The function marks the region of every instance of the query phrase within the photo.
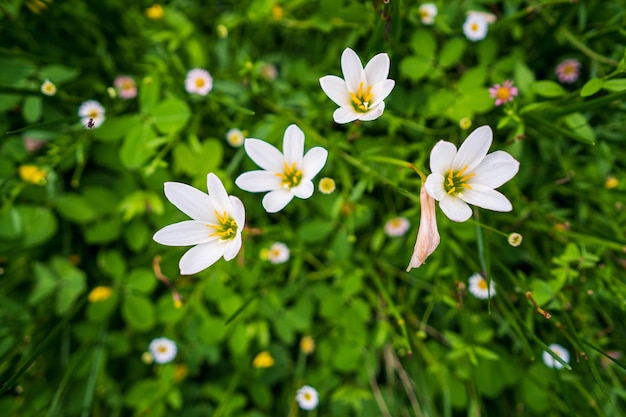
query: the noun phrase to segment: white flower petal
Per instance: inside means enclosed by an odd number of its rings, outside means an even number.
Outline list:
[[[209,173],[207,176],[207,186],[211,200],[215,209],[220,215],[224,213],[230,213],[232,209],[228,195],[223,184],[219,178],[213,173]]]
[[[335,110],[333,114],[333,118],[335,122],[339,124],[343,124],[351,122],[358,119],[362,113],[356,112],[353,107],[350,105],[348,106],[341,107]]]
[[[198,220],[215,220],[214,209],[211,199],[209,195],[193,187],[186,184],[175,182],[166,182],[164,185],[164,192],[169,201],[175,205],[180,210],[193,219]]]
[[[472,190],[467,189],[463,191],[461,198],[468,203],[486,209],[502,212],[508,212],[512,210],[512,206],[509,200],[501,193],[486,186],[478,185],[474,185]]]
[[[364,70],[365,76],[369,85],[373,85],[387,79],[389,72],[390,65],[390,61],[389,56],[385,53],[379,53],[370,60],[367,64]]]
[[[193,247],[184,254],[179,263],[179,266],[181,275],[191,275],[199,272],[209,267],[222,257],[224,252],[224,246],[217,240],[211,242],[199,245]]]
[[[365,74],[360,60],[356,53],[351,48],[346,48],[342,54],[341,61],[342,70],[347,87],[350,92],[355,93],[357,92],[361,82],[366,83]]]
[[[235,181],[236,185],[243,190],[250,192],[263,192],[270,191],[281,188],[281,179],[274,172],[258,170],[242,173]]]
[[[351,106],[351,98],[347,88],[346,82],[339,77],[332,75],[328,75],[320,78],[320,85],[322,89],[331,100],[339,106]]]
[[[428,176],[424,185],[427,193],[433,198],[438,201],[440,201],[445,198],[447,194],[444,188],[444,183],[445,179],[441,174],[433,173]]]
[[[497,188],[508,181],[515,176],[519,169],[520,163],[509,154],[503,151],[495,151],[485,157],[479,166],[474,169],[475,176],[468,181],[469,185],[479,184],[493,188]]]
[[[231,204],[233,210],[232,210],[231,214],[235,221],[240,232],[245,226],[245,209],[240,199],[234,196],[229,196]]]
[[[486,155],[492,142],[493,134],[491,128],[486,125],[477,128],[466,139],[459,148],[457,154],[451,167],[454,171],[459,171],[467,166],[467,172],[472,172],[475,167],[479,165]]]
[[[291,192],[297,197],[302,199],[306,199],[310,198],[314,191],[314,186],[312,181],[306,179],[302,179],[301,183],[296,187],[291,188]]]
[[[227,242],[221,242],[224,247],[224,252],[223,256],[226,261],[232,260],[238,253],[242,245],[242,241],[241,234],[237,233],[234,238]]]
[[[374,101],[370,103],[370,107],[374,107],[382,103],[384,99],[388,97],[395,85],[395,80],[388,79],[374,85],[371,91]]]
[[[292,192],[288,189],[282,189],[282,188],[270,192],[265,195],[262,201],[263,206],[268,213],[275,213],[281,210],[292,200],[294,196]]]
[[[311,179],[317,175],[322,169],[327,161],[328,151],[321,147],[314,147],[308,151],[304,157],[302,162],[301,169],[303,173],[303,179]]]
[[[469,219],[472,215],[472,211],[470,207],[464,201],[459,198],[446,195],[440,202],[440,207],[446,216],[450,219],[457,222],[463,222]]]
[[[304,150],[305,137],[303,131],[294,124],[288,126],[284,133],[283,146],[284,161],[290,167],[295,161],[296,167],[301,167]]]
[[[359,116],[358,119],[364,121],[369,121],[374,120],[381,116],[383,113],[385,107],[385,103],[383,102],[379,102],[381,103],[373,108],[370,108],[368,112],[364,113],[358,113]]]
[[[260,167],[265,170],[277,173],[279,172],[283,172],[284,166],[283,168],[284,159],[282,153],[274,146],[262,140],[251,138],[247,138],[244,143],[245,150],[249,157]]]
[[[447,175],[448,170],[451,168],[457,154],[456,146],[450,142],[440,140],[433,148],[430,155],[430,168],[432,173],[442,176]]]
[[[207,227],[205,222],[193,220],[188,220],[166,226],[161,229],[154,234],[153,239],[158,243],[169,246],[187,246],[205,243],[217,239],[210,236],[211,230]]]

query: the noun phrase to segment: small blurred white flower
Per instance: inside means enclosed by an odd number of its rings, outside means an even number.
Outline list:
[[[485,278],[479,273],[474,273],[469,279],[469,290],[476,298],[483,299],[487,299],[491,295],[492,299],[496,293],[495,282],[491,279],[491,285],[489,285]]]
[[[286,244],[279,242],[275,242],[277,243],[272,244],[268,251],[267,258],[271,263],[276,264],[280,264],[286,262],[290,256],[290,251]]]
[[[78,115],[81,119],[81,122],[84,126],[89,127],[97,128],[104,122],[105,118],[105,110],[103,106],[97,101],[93,100],[88,100],[81,104],[78,110]],[[92,124],[94,126],[89,126]]]
[[[171,362],[176,356],[177,352],[177,347],[175,342],[167,338],[162,337],[153,339],[149,345],[149,350],[153,358],[156,363],[163,364]]]
[[[332,178],[326,177],[324,177],[319,181],[318,188],[321,193],[326,194],[330,194],[334,192],[336,188],[336,186],[335,182]]]
[[[234,147],[241,147],[244,143],[244,138],[245,140],[244,134],[241,130],[236,128],[232,128],[227,131],[226,136],[226,140],[229,144],[230,145]]]
[[[364,121],[374,120],[382,115],[385,107],[384,99],[390,94],[395,85],[395,81],[387,78],[389,73],[390,63],[389,56],[385,53],[381,53],[373,57],[364,68],[357,54],[351,48],[346,48],[341,57],[341,65],[344,79],[333,75],[324,76],[319,80],[322,89],[333,102],[340,106],[333,114],[334,122],[341,124],[351,122],[358,119]]]
[[[309,411],[315,409],[319,402],[318,393],[313,387],[306,385],[297,390],[296,400],[298,404],[301,409]]]
[[[321,170],[325,164],[328,154],[327,150],[321,147],[315,147],[311,149],[304,155],[304,132],[293,124],[286,129],[283,139],[283,153],[267,142],[258,139],[250,138],[245,139],[244,145],[247,155],[263,169],[242,173],[235,181],[236,185],[243,190],[251,192],[269,192],[264,196],[262,204],[266,211],[270,213],[275,213],[281,210],[295,197],[307,199],[313,194],[314,188],[312,180]]]
[[[186,91],[189,93],[205,96],[212,90],[213,86],[213,80],[209,72],[203,69],[196,68],[189,71],[186,76],[185,85]]]
[[[487,36],[489,22],[482,14],[475,12],[473,13],[469,13],[463,25],[463,31],[466,37],[470,40],[475,42],[483,39]]]
[[[402,217],[395,217],[385,222],[384,229],[386,234],[391,237],[398,237],[404,235],[408,231],[410,227],[410,223],[406,218]]]
[[[551,344],[547,347],[565,362],[569,364],[570,359],[569,352],[565,348],[558,344]],[[544,364],[549,367],[559,369],[563,368],[564,366],[550,355],[547,351],[543,351],[542,357]]]
[[[47,78],[41,86],[41,92],[45,95],[51,96],[55,95],[55,94],[57,90],[56,86],[50,81]]]
[[[425,3],[420,6],[418,10],[421,22],[425,25],[431,25],[433,24],[438,13],[438,10],[435,4],[431,3]]]

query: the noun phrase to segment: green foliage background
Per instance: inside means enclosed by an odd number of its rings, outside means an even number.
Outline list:
[[[623,416],[626,412],[623,359],[609,360],[606,352],[623,352],[626,341],[624,162],[626,6],[623,1],[435,1],[440,10],[434,27],[420,24],[417,1],[298,0],[208,1],[169,0],[161,20],[145,16],[146,2],[10,0],[0,4],[0,131],[4,133],[0,142],[0,409],[6,416],[307,416],[295,405],[295,391],[306,383],[320,391],[320,405],[309,416]],[[494,149],[504,149],[521,162],[520,173],[501,189],[514,203],[512,213],[479,212],[468,223],[452,223],[437,209],[442,243],[421,269],[404,272],[411,255],[419,218],[419,176],[390,159],[409,162],[427,172],[430,149],[441,138],[459,144],[473,128],[485,124],[495,128]],[[248,229],[240,256],[230,263],[222,261],[195,276],[178,276],[178,261],[186,248],[166,248],[151,241],[152,234],[163,226],[186,218],[162,196],[163,182],[182,181],[206,191],[206,173],[214,171],[246,207]],[[330,157],[321,175],[336,179],[336,192],[293,202],[279,214],[267,215],[261,205],[261,196],[237,190],[233,182],[239,173],[256,168],[241,148],[230,148],[223,135],[234,126],[280,147],[285,128],[293,122],[306,132],[306,147],[325,146]],[[379,51],[389,53],[395,86],[382,117],[375,121],[337,126],[331,119],[335,106],[318,87],[321,75],[340,75],[340,54],[349,46],[366,62]],[[173,364],[149,365],[140,360],[152,338],[164,336],[177,341],[179,352]],[[497,14],[485,40],[473,43],[464,37],[460,28],[469,9]],[[206,97],[189,95],[184,88],[185,73],[195,67],[207,68],[214,78],[214,90]],[[470,274],[484,270],[498,285],[492,303],[473,298],[465,288]],[[106,122],[95,130],[84,129],[75,113],[86,99],[99,100],[106,109]],[[135,77],[140,95],[133,101],[112,98],[106,90],[120,73]],[[509,106],[495,108],[488,87],[511,78],[521,93]],[[550,343],[559,343],[571,352],[571,369],[550,369],[540,357]],[[566,57],[582,61],[582,77],[573,85],[558,84],[553,68]],[[258,255],[274,241],[286,242],[292,253],[288,264],[272,265]],[[411,233],[396,239],[384,235],[383,222],[399,214],[412,221]],[[183,308],[175,308],[170,288],[156,279],[152,266],[155,256],[183,299]],[[30,163],[48,172],[45,186],[22,181],[17,170]],[[87,296],[96,285],[113,287],[111,299],[88,303]],[[273,367],[255,370],[251,360],[265,349],[276,359]],[[298,347],[305,334],[314,337],[317,350],[308,357]],[[25,137],[46,141],[43,149],[29,154],[22,143]],[[55,97],[43,96],[38,88],[48,78],[59,88]],[[524,296],[528,290],[552,318],[544,319]],[[522,233],[522,246],[508,246],[506,234]],[[263,76],[267,63],[278,68],[276,80]],[[470,117],[473,127],[463,131],[458,122]],[[619,180],[616,189],[604,186],[610,176]]]

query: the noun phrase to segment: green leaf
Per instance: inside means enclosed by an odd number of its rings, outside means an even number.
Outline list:
[[[139,88],[139,104],[142,111],[148,113],[152,110],[157,103],[160,96],[160,79],[156,76],[147,76],[142,79]]]
[[[49,209],[44,207],[22,206],[18,206],[17,209],[22,220],[24,229],[23,234],[24,237],[22,243],[23,247],[31,247],[42,244],[50,239],[56,232],[58,227],[58,223],[56,218]]]
[[[96,211],[92,208],[84,197],[75,193],[65,193],[55,198],[53,202],[57,210],[61,216],[73,222],[83,224],[93,221],[96,217]]]
[[[45,265],[39,262],[35,262],[33,266],[34,274],[36,281],[35,286],[29,297],[28,301],[30,305],[36,305],[53,294],[57,287],[57,278],[53,272]]]
[[[533,71],[522,61],[518,61],[514,69],[514,78],[520,92],[521,92],[525,95],[531,93],[532,93],[532,86],[536,79]]]
[[[563,118],[567,126],[572,130],[579,136],[584,138],[591,143],[595,143],[596,139],[595,133],[593,129],[588,123],[585,117],[580,113],[574,113],[567,115]]]
[[[218,169],[222,161],[223,155],[223,146],[221,142],[217,140],[212,139],[203,142],[199,149],[193,149],[185,143],[178,144],[173,150],[174,164],[174,172],[178,174],[183,173],[187,174],[193,177]]]
[[[143,167],[144,163],[152,157],[155,151],[153,146],[151,146],[151,142],[155,140],[156,134],[149,124],[145,123],[139,125],[135,125],[128,133],[124,139],[124,142],[120,150],[120,158],[125,167],[132,169],[138,169]]]
[[[159,131],[169,135],[173,134],[181,130],[185,126],[191,115],[190,110],[186,102],[175,98],[168,98],[155,106],[151,113],[154,122]]]
[[[59,288],[57,292],[56,306],[55,310],[59,315],[63,315],[72,308],[76,300],[86,289],[86,274],[71,263],[66,258],[56,257],[51,260],[50,264],[59,279]]]
[[[155,309],[149,298],[145,296],[130,293],[125,296],[122,305],[122,316],[127,323],[134,328],[140,331],[145,331],[150,329],[154,326],[155,320]]]
[[[464,39],[456,37],[458,38],[453,38],[444,44],[439,56],[439,63],[442,67],[447,68],[451,67],[461,60],[467,44]]]
[[[411,38],[410,45],[415,55],[423,59],[426,59],[430,63],[434,60],[436,53],[437,44],[434,36],[430,30],[422,29],[418,29]]]
[[[400,74],[405,77],[412,81],[416,81],[422,78],[428,74],[432,66],[432,62],[421,57],[410,56],[403,59],[400,63]]]
[[[120,231],[121,227],[121,222],[120,217],[114,216],[103,220],[98,221],[85,229],[85,240],[91,244],[100,244],[112,242],[118,239],[121,233]]]
[[[152,270],[147,268],[138,268],[132,270],[129,275],[126,282],[128,287],[138,291],[146,293],[150,293],[155,287],[157,283],[157,280]]]
[[[602,88],[613,92],[617,92],[626,90],[626,79],[613,79],[611,80],[607,80],[603,82]]]
[[[39,74],[42,81],[47,79],[54,83],[61,83],[75,79],[79,75],[80,71],[74,68],[70,68],[62,65],[50,65],[42,68]]]
[[[119,282],[123,281],[126,274],[127,265],[125,259],[118,250],[110,250],[103,252],[101,252],[98,261],[99,266],[106,274],[114,279]]]
[[[41,118],[42,110],[42,100],[41,96],[35,96],[31,95],[26,98],[22,109],[22,113],[25,121],[29,123],[33,123],[37,121]]]
[[[143,123],[138,115],[126,115],[115,117],[107,118],[106,123],[97,129],[94,130],[94,137],[99,140],[106,141],[115,141],[120,139],[132,129]]]
[[[466,94],[467,92],[474,91],[478,88],[483,87],[486,81],[487,75],[487,71],[485,67],[475,67],[466,71],[461,78],[457,84],[457,88],[461,93]]]
[[[35,72],[36,68],[34,64],[21,58],[0,58],[0,85],[11,87],[15,87],[18,82],[27,79]]]
[[[23,225],[21,217],[19,211],[14,207],[8,207],[0,212],[0,238],[9,239],[15,239],[19,237],[23,232]]]
[[[555,82],[548,80],[539,80],[541,81],[536,81],[531,85],[534,92],[541,96],[551,98],[558,97],[562,95],[566,92],[563,87],[559,84]]]
[[[596,93],[603,87],[604,83],[605,82],[601,79],[597,78],[593,78],[586,82],[584,86],[582,88],[580,92],[580,96],[583,97],[587,97],[592,95]]]
[[[303,223],[299,228],[298,234],[304,242],[315,242],[320,241],[326,238],[335,229],[335,225],[331,222],[324,220],[320,219]]]

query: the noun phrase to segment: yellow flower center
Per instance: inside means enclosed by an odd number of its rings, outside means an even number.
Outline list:
[[[88,117],[93,118],[91,119],[95,119],[98,115],[98,112],[95,110],[90,110],[88,114]]]
[[[575,67],[572,65],[567,65],[563,67],[563,73],[568,74],[574,74],[576,71]]]
[[[484,279],[480,279],[482,280],[478,281],[478,287],[482,290],[487,290],[487,281]]]
[[[319,187],[320,191],[325,194],[329,194],[333,192],[334,191],[336,186],[334,180],[330,178],[324,178],[320,180]]]
[[[196,86],[196,87],[201,88],[205,85],[205,80],[202,78],[196,78],[195,82]]]
[[[503,101],[507,101],[510,97],[511,96],[510,91],[508,88],[504,87],[500,87],[496,92],[496,97],[501,100]]]
[[[312,396],[311,393],[307,392],[303,394],[303,396],[306,401],[308,401],[312,400]]]
[[[206,226],[215,230],[210,236],[218,236],[222,240],[229,240],[235,237],[237,232],[238,228],[236,221],[225,212],[221,215],[216,211],[214,211],[219,223],[218,225],[212,224],[207,224]]]
[[[479,27],[477,23],[472,23],[470,27],[470,30],[473,32],[477,32],[479,28]]]
[[[299,185],[302,179],[303,175],[302,171],[297,168],[294,161],[290,166],[284,161],[284,172],[274,174],[281,178],[281,186],[285,188],[291,188],[295,187]]]
[[[354,108],[358,111],[364,113],[368,111],[373,97],[371,92],[372,86],[368,86],[363,92],[363,87],[364,83],[362,81],[359,86],[358,90],[356,94],[350,92],[351,100],[352,98]]]
[[[167,348],[167,347],[163,345],[159,345],[161,346],[158,346],[157,351],[160,353],[166,353],[168,349]]]
[[[455,172],[451,169],[449,170],[444,182],[444,188],[447,194],[455,196],[457,195],[461,195],[464,189],[472,189],[471,185],[467,184],[467,181],[471,178],[477,174],[471,173],[465,174],[468,167],[467,165],[460,170]]]

